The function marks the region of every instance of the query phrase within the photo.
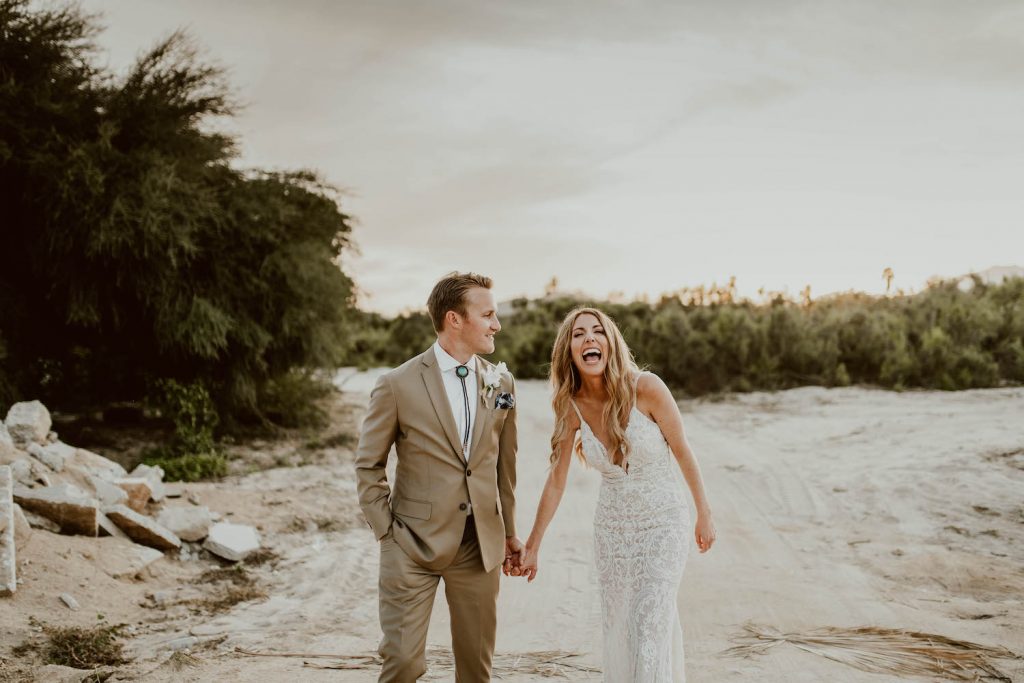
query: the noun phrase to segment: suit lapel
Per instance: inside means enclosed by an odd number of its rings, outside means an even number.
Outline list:
[[[429,349],[422,357],[423,368],[421,373],[433,408],[440,424],[457,457],[462,461],[462,448],[454,418],[433,349]]]
[[[482,448],[478,447],[493,416],[493,411],[491,407],[493,403],[493,392],[489,400],[485,395],[483,377],[486,367],[484,361],[477,356],[477,394],[480,402],[477,407],[477,411],[472,436],[470,460],[471,463],[477,453],[482,452]]]

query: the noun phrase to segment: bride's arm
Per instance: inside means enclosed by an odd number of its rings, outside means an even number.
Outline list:
[[[654,373],[644,373],[637,386],[638,407],[651,416],[658,425],[682,472],[692,495],[697,513],[697,521],[695,530],[696,542],[701,553],[706,552],[714,542],[716,534],[699,465],[685,435],[682,420],[677,403],[665,383]]]
[[[524,559],[519,567],[521,575],[526,576],[530,583],[538,574],[538,555],[543,536],[557,509],[564,493],[576,432],[579,426],[577,420],[574,428],[572,419],[568,426],[567,435],[560,445],[558,459],[551,467],[541,495],[534,524],[526,543],[526,551]]]

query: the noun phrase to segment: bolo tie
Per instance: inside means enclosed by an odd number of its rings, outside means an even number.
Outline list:
[[[463,451],[464,459],[468,459],[468,455],[470,436],[470,406],[466,381],[469,371],[468,367],[464,365],[460,365],[455,368],[457,377],[460,379],[462,387],[464,399],[464,422]]]

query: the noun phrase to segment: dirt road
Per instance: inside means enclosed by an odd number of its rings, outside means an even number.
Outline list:
[[[777,393],[759,393],[681,404],[688,435],[700,458],[715,514],[720,541],[707,556],[691,551],[680,596],[689,681],[884,682],[906,679],[864,672],[784,644],[759,657],[738,659],[722,655],[747,621],[792,632],[824,627],[876,626],[915,629],[1024,651],[1024,514],[1020,492],[1024,486],[1024,438],[1018,426],[1024,411],[1024,389],[948,393],[809,388]],[[353,670],[320,670],[310,665],[337,665],[338,659],[259,657],[236,654],[234,648],[265,652],[373,654],[379,635],[376,611],[377,546],[366,528],[356,523],[346,530],[276,535],[267,539],[283,557],[268,580],[269,600],[240,605],[224,616],[136,643],[137,654],[154,657],[145,681],[375,681],[374,669],[359,659],[344,660]],[[506,681],[538,681],[557,670],[565,680],[600,680],[600,674],[585,669],[599,666],[600,609],[591,562],[591,523],[600,477],[574,463],[564,501],[544,543],[540,577],[530,586],[520,579],[502,579],[496,674]],[[525,539],[546,473],[551,418],[545,384],[528,380],[518,384],[520,433],[518,526]],[[351,461],[263,472],[246,477],[243,486],[295,498],[312,476],[338,499],[336,507],[356,515]],[[189,634],[198,637],[228,636],[214,649],[196,653],[196,662],[179,670],[157,663],[167,642]],[[440,590],[429,634],[430,646],[449,646],[447,610]],[[453,680],[442,651],[433,650],[429,680]],[[544,663],[553,651],[580,653],[570,667]],[[1024,681],[1024,661],[999,663],[1014,680]],[[364,401],[370,378],[362,377],[346,386]]]

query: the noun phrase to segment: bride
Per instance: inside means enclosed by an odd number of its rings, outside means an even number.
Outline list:
[[[595,557],[602,602],[604,653],[604,680],[617,683],[671,683],[685,680],[682,634],[677,607],[677,593],[687,556],[691,515],[672,462],[680,468],[695,502],[697,517],[694,535],[699,552],[707,552],[715,541],[715,530],[697,461],[685,437],[679,410],[668,388],[656,375],[640,371],[613,320],[595,308],[578,308],[567,315],[554,342],[550,375],[554,395],[555,427],[551,442],[551,467],[519,570],[531,582],[537,575],[541,541],[563,495],[573,451],[603,477],[594,520]]]

